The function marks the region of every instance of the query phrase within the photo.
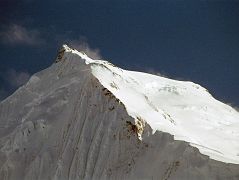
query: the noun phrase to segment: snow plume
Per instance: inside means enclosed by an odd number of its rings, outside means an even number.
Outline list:
[[[29,80],[30,76],[30,74],[26,72],[17,72],[16,70],[12,69],[10,69],[6,74],[5,80],[14,88],[16,88],[24,84]]]
[[[79,51],[82,51],[87,54],[90,58],[95,59],[102,59],[102,57],[100,53],[100,50],[97,48],[91,48],[88,43],[86,38],[81,38],[78,40],[70,40],[68,44],[69,44],[69,46]]]
[[[168,78],[168,76],[166,76],[166,75],[159,72],[151,68],[147,69],[145,69],[145,73],[146,71],[147,73],[159,76]]]
[[[28,29],[20,25],[14,24],[12,24],[7,27],[6,27],[4,31],[0,32],[0,38],[3,43],[14,45],[17,44],[19,44],[32,45],[30,46],[42,44],[45,41],[40,37],[40,33],[38,30],[34,29]]]
[[[235,110],[238,112],[239,112],[239,107],[232,103],[225,103],[230,106]]]
[[[237,111],[239,112],[239,107],[235,106],[233,108]]]
[[[168,76],[166,72],[162,71],[161,72],[154,70],[156,69],[148,68],[147,70],[147,67],[144,71],[150,74],[151,74],[167,78],[171,78],[169,79],[173,78],[174,80],[183,81],[192,81],[189,79],[184,77],[176,76],[170,77],[172,76]]]

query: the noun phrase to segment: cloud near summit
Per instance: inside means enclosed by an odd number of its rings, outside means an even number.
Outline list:
[[[40,33],[38,30],[34,29],[27,29],[26,27],[16,24],[12,24],[8,26],[4,30],[0,32],[0,39],[3,43],[12,45],[23,44],[33,46],[41,44],[45,41],[41,38]]]
[[[16,70],[12,69],[11,69],[7,71],[5,79],[12,87],[16,88],[24,84],[29,80],[30,76],[31,75],[27,72],[17,72]]]
[[[100,53],[100,50],[97,48],[91,48],[86,39],[87,38],[81,38],[78,40],[70,40],[68,43],[69,46],[78,50],[78,51],[82,51],[87,54],[90,58],[95,59],[102,59],[102,57]]]
[[[30,74],[26,71],[17,71],[14,69],[10,69],[5,72],[0,72],[0,79],[4,80],[6,82],[6,86],[0,86],[0,101],[7,97],[10,93],[11,92],[10,89],[15,89],[21,86],[26,83],[29,79],[30,78]]]

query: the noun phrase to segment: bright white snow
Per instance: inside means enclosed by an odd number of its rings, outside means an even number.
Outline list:
[[[65,58],[73,53],[78,55],[83,59],[91,68],[93,75],[122,102],[125,106],[129,115],[135,118],[139,117],[143,119],[150,125],[154,132],[158,130],[172,134],[176,140],[182,140],[188,142],[193,146],[198,148],[201,153],[210,156],[210,158],[223,162],[239,164],[239,113],[231,107],[213,98],[206,89],[195,83],[182,81],[178,81],[166,78],[145,73],[129,71],[118,68],[106,61],[100,60],[92,60],[85,54],[72,49],[64,45],[65,52],[64,54]]]

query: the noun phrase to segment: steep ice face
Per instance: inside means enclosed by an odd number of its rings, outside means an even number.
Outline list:
[[[188,142],[193,146],[198,148],[202,154],[208,155],[213,159],[230,163],[239,163],[239,113],[231,107],[218,101],[212,97],[206,89],[195,83],[183,81],[178,81],[166,78],[145,73],[129,71],[119,68],[106,61],[89,59],[86,54],[71,49],[65,45],[64,47],[65,51],[65,58],[72,53],[80,56],[90,67],[94,76],[100,81],[102,85],[108,89],[124,104],[129,115],[136,119],[141,119],[145,121],[150,125],[154,132],[158,130],[172,134],[176,140],[182,140]],[[138,125],[143,129],[143,123],[139,121]],[[142,138],[140,132],[138,138]]]

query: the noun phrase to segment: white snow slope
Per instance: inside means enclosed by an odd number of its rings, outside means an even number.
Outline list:
[[[79,52],[64,45],[60,51],[55,64],[48,68],[32,76],[28,83],[19,89],[11,96],[0,103],[0,179],[149,179],[239,179],[239,113],[231,107],[213,98],[206,89],[192,82],[178,81],[145,73],[123,70],[106,61],[89,59],[86,54]]]
[[[146,121],[150,125],[154,132],[157,130],[172,134],[176,140],[183,140],[198,148],[202,154],[205,154],[209,156],[213,159],[225,162],[239,164],[239,113],[231,107],[220,102],[213,98],[206,89],[195,83],[182,81],[178,81],[162,77],[140,72],[128,71],[118,68],[106,61],[96,60],[92,60],[85,55],[74,50],[72,50],[66,47],[67,52],[75,53],[85,60],[85,63],[91,65],[93,75],[99,80],[101,84],[109,90],[124,104],[129,115],[136,119],[140,117]]]

